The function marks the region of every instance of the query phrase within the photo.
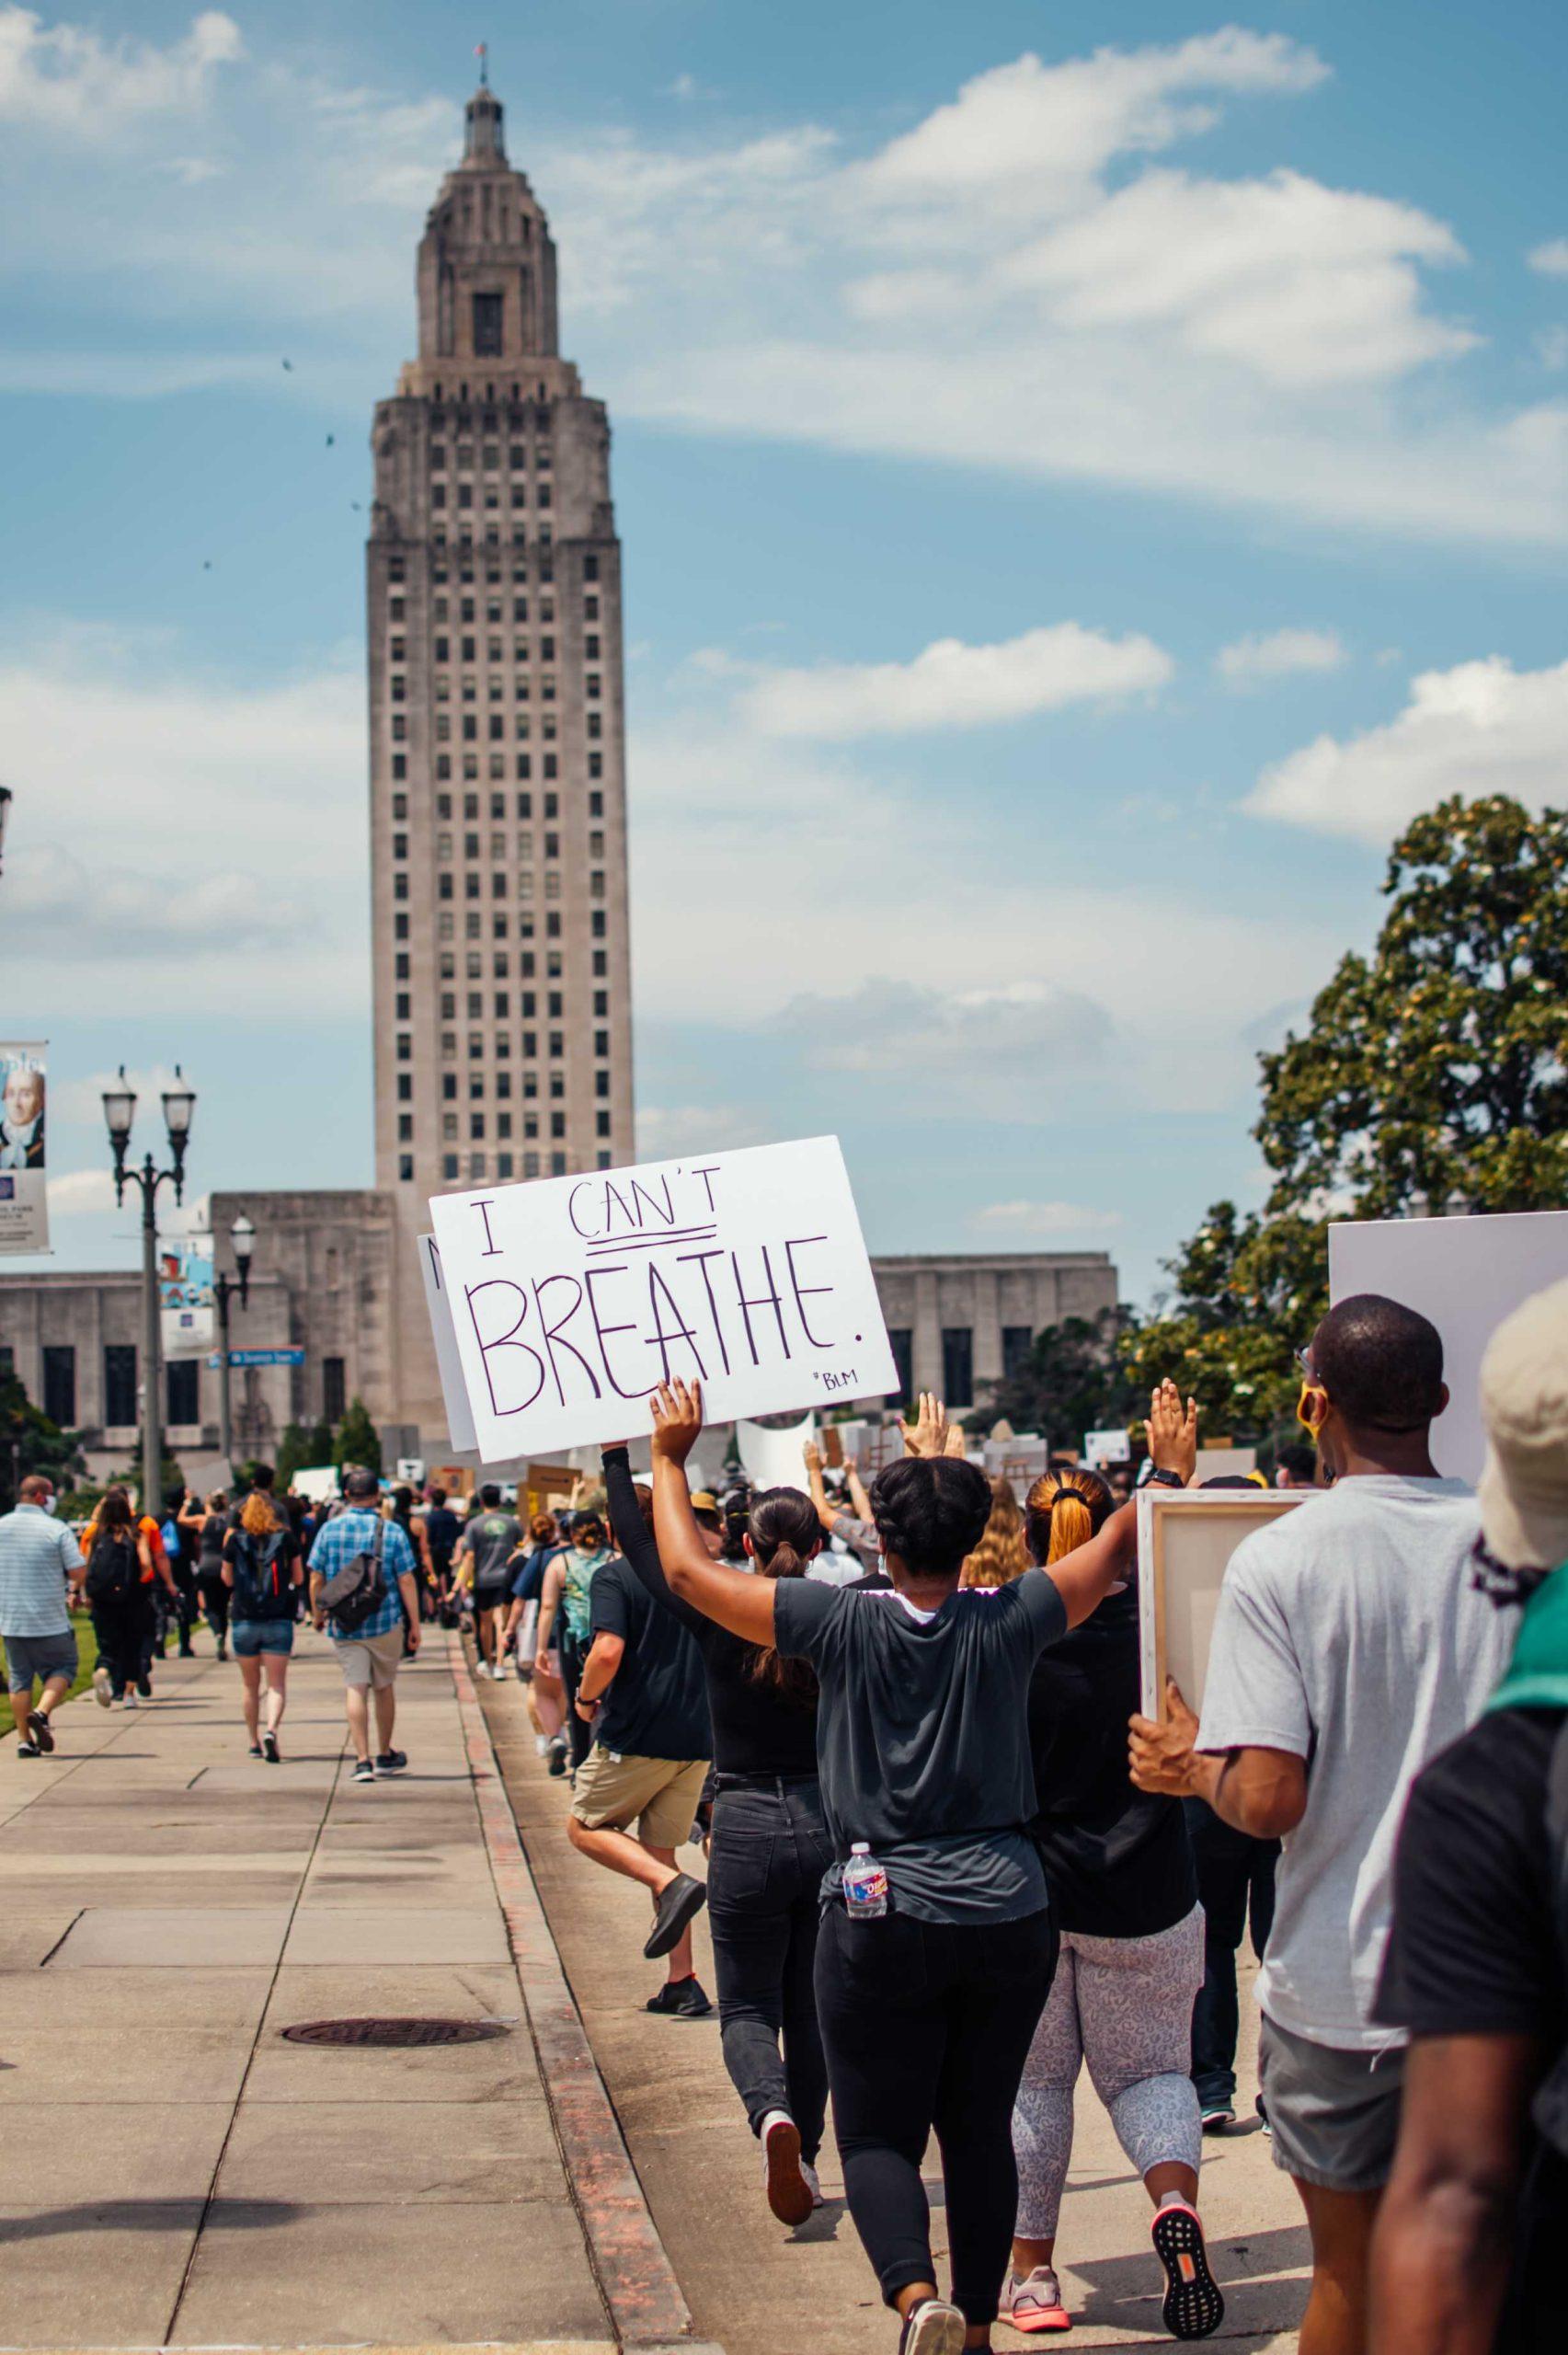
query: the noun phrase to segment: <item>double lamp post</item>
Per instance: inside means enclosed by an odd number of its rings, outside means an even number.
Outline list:
[[[139,1189],[142,1203],[143,1349],[143,1392],[142,1511],[161,1518],[163,1507],[163,1451],[161,1314],[157,1266],[156,1198],[162,1186],[172,1185],[177,1205],[183,1201],[184,1164],[196,1098],[177,1064],[174,1084],[161,1097],[171,1165],[161,1170],[150,1151],[140,1168],[126,1161],[138,1098],[121,1066],[117,1083],[103,1091],[104,1114],[113,1154],[117,1204],[122,1204],[128,1185]],[[255,1237],[254,1224],[243,1214],[230,1229],[238,1278],[223,1273],[214,1282],[220,1330],[220,1449],[226,1458],[232,1452],[229,1349],[230,1301],[237,1294],[242,1308],[247,1305],[250,1261]]]

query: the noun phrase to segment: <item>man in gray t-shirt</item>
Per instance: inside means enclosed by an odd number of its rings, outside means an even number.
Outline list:
[[[1305,1385],[1300,1410],[1337,1485],[1243,1542],[1227,1571],[1208,1663],[1201,1726],[1174,1704],[1165,1728],[1134,1719],[1134,1779],[1140,1787],[1202,1798],[1238,1831],[1284,1838],[1276,1916],[1260,1977],[1262,2096],[1278,2164],[1295,2178],[1313,2241],[1312,2345],[1333,2355],[1362,2355],[1368,2241],[1398,2135],[1402,2040],[1370,2020],[1391,1913],[1391,1863],[1406,1796],[1416,1773],[1480,1715],[1510,1652],[1515,1623],[1473,1588],[1471,1555],[1480,1522],[1470,1489],[1437,1475],[1429,1452],[1430,1423],[1447,1406],[1440,1338],[1425,1317],[1373,1294],[1337,1304],[1302,1354]]]
[[[511,1560],[522,1541],[522,1525],[513,1513],[503,1509],[499,1487],[488,1483],[480,1489],[480,1510],[466,1521],[459,1541],[457,1559],[460,1580],[472,1588],[475,1627],[480,1653],[477,1673],[499,1680],[504,1676],[505,1629],[510,1612]]]

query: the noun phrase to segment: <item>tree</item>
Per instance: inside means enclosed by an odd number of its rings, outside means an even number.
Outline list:
[[[1371,959],[1350,953],[1313,1005],[1308,1033],[1261,1057],[1265,1104],[1256,1133],[1275,1178],[1269,1214],[1343,1212],[1380,1219],[1421,1210],[1528,1211],[1568,1204],[1568,810],[1531,815],[1516,800],[1496,795],[1467,804],[1456,797],[1414,821],[1392,848],[1383,890],[1391,904]]]
[[[356,1394],[338,1428],[332,1449],[331,1461],[339,1467],[349,1465],[365,1466],[379,1474],[382,1468],[382,1456],[379,1434],[361,1399]]]
[[[49,1473],[58,1490],[67,1488],[83,1467],[79,1434],[63,1430],[29,1400],[20,1379],[11,1373],[0,1380],[0,1511],[14,1509],[20,1479],[32,1472]]]
[[[1095,1320],[1074,1315],[1038,1333],[1026,1360],[1015,1373],[986,1386],[990,1395],[984,1407],[967,1419],[971,1427],[985,1429],[1004,1418],[1017,1430],[1044,1433],[1057,1445],[1079,1447],[1086,1431],[1125,1424],[1144,1404],[1117,1354],[1119,1341],[1132,1327],[1132,1311],[1123,1306],[1103,1312]]]
[[[310,1442],[306,1433],[297,1422],[292,1420],[285,1425],[280,1441],[275,1473],[276,1490],[280,1495],[287,1495],[295,1472],[301,1467],[317,1462],[307,1452]]]
[[[314,1467],[325,1466],[334,1462],[332,1425],[324,1416],[312,1428],[306,1438],[307,1453],[303,1460],[307,1465]]]
[[[1330,1217],[1535,1210],[1568,1204],[1568,811],[1528,812],[1505,796],[1467,803],[1456,797],[1414,821],[1393,845],[1382,890],[1390,906],[1370,958],[1348,953],[1313,1005],[1307,1032],[1260,1058],[1264,1105],[1255,1133],[1275,1179],[1264,1211],[1242,1218],[1228,1201],[1214,1205],[1197,1234],[1167,1266],[1174,1290],[1158,1315],[1123,1343],[1124,1361],[1143,1383],[1167,1372],[1198,1397],[1208,1430],[1257,1438],[1287,1422],[1299,1389],[1294,1351],[1307,1341],[1328,1304],[1326,1225]]]

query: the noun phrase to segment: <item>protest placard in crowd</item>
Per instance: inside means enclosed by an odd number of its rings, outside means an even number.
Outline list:
[[[1208,1491],[1147,1486],[1138,1494],[1139,1586],[1142,1709],[1145,1716],[1162,1722],[1166,1716],[1166,1680],[1173,1677],[1190,1707],[1201,1711],[1210,1643],[1225,1571],[1232,1554],[1246,1536],[1302,1502],[1310,1490]]]
[[[1363,1292],[1381,1293],[1427,1316],[1441,1334],[1450,1405],[1432,1428],[1432,1454],[1440,1473],[1475,1482],[1483,1467],[1485,1446],[1479,1405],[1479,1372],[1487,1344],[1499,1324],[1528,1297],[1568,1276],[1568,1211],[1334,1223],[1328,1228],[1331,1303]]]
[[[438,1263],[426,1278],[440,1356],[446,1315],[478,1455],[486,1464],[623,1437],[647,1427],[649,1392],[666,1378],[701,1379],[710,1422],[837,1404],[893,1392],[898,1376],[838,1140],[821,1138],[436,1197],[430,1204]]]
[[[432,1235],[421,1235],[417,1241],[427,1308],[430,1317],[452,1453],[458,1461],[473,1458],[475,1451],[475,1436],[458,1351],[454,1327],[438,1246]]]

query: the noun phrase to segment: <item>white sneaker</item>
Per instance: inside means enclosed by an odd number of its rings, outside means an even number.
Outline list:
[[[536,1756],[542,1760],[547,1756],[550,1746],[550,1738],[543,1734],[537,1734],[534,1742]]]
[[[139,1706],[139,1695],[132,1690],[128,1690],[123,1696],[123,1706],[127,1709],[136,1709]]]
[[[1070,2318],[1063,2306],[1058,2278],[1051,2267],[1038,2265],[1024,2280],[1011,2273],[1001,2294],[998,2312],[1022,2333],[1059,2333],[1071,2327]]]
[[[912,2310],[905,2323],[899,2344],[898,2355],[962,2355],[967,2326],[961,2310],[949,2303],[939,2299],[926,2301]]]
[[[805,2223],[816,2205],[800,2158],[800,2133],[795,2122],[784,2111],[773,2110],[763,2120],[761,2136],[765,2191],[771,2211],[780,2222],[794,2228]]]
[[[92,1683],[95,1697],[99,1705],[106,1709],[111,1707],[113,1699],[111,1676],[108,1667],[100,1663],[93,1672]]]
[[[802,2160],[800,2164],[800,2173],[811,2194],[814,2207],[820,2207],[823,2203],[823,2196],[817,2169]]]

